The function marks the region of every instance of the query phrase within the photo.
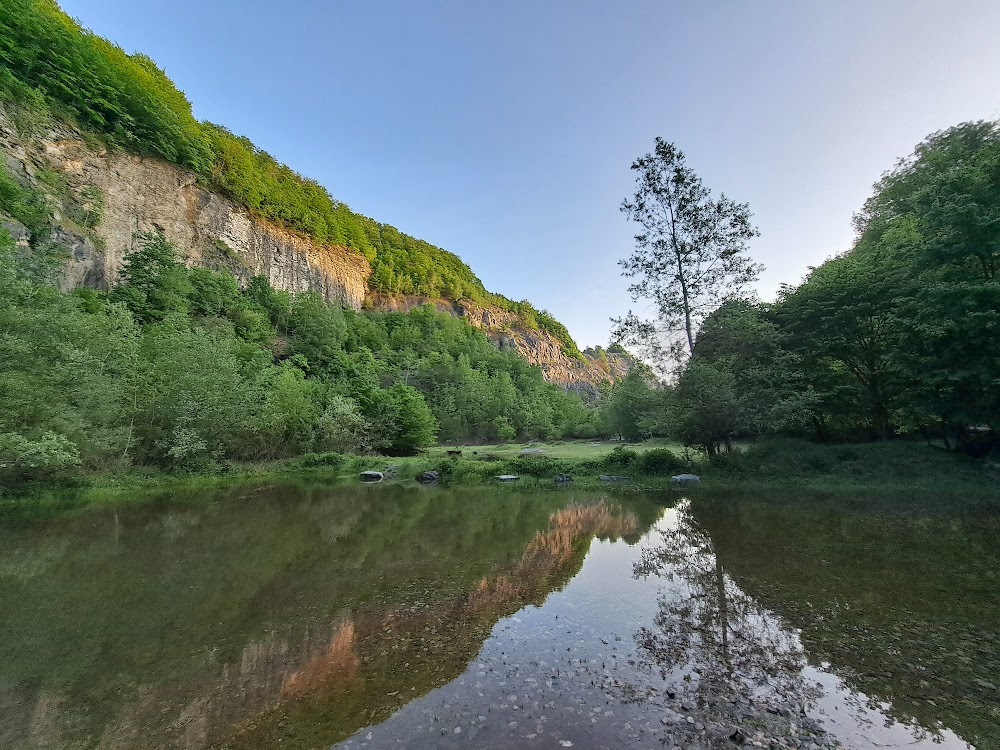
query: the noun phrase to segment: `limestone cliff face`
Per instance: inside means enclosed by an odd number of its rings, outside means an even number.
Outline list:
[[[52,237],[71,251],[63,284],[68,288],[85,284],[103,289],[115,283],[125,254],[133,247],[135,233],[162,230],[187,264],[229,268],[240,281],[264,274],[275,288],[297,293],[311,291],[358,309],[364,300],[371,268],[365,258],[348,248],[319,244],[256,217],[226,198],[199,185],[194,174],[159,160],[92,148],[73,129],[57,125],[30,141],[19,137],[9,119],[0,114],[0,145],[11,172],[18,178],[50,194],[57,224]],[[73,218],[88,214],[100,219],[87,228]]]
[[[370,294],[365,304],[372,309],[383,311],[405,312],[421,305],[430,304],[439,310],[465,319],[472,325],[483,330],[489,340],[502,351],[509,351],[517,354],[530,363],[539,366],[547,380],[590,399],[598,396],[600,383],[612,381],[625,376],[635,361],[626,355],[609,354],[607,366],[595,359],[585,355],[583,360],[570,357],[563,353],[559,341],[546,331],[525,329],[515,314],[497,307],[481,305],[469,300],[454,301],[413,296],[392,296],[381,294]]]
[[[581,360],[564,355],[556,338],[544,331],[526,329],[516,315],[505,310],[464,300],[453,301],[415,297],[393,297],[369,292],[367,281],[372,269],[365,258],[349,248],[319,244],[251,214],[227,198],[200,185],[194,174],[161,160],[108,151],[92,146],[75,128],[53,121],[29,138],[18,132],[8,114],[0,107],[0,154],[14,178],[46,193],[52,207],[54,227],[50,239],[65,247],[69,256],[62,280],[63,289],[87,286],[105,290],[116,283],[125,256],[134,245],[136,232],[162,231],[188,265],[228,268],[242,283],[257,275],[265,275],[275,288],[295,293],[313,292],[356,309],[407,310],[427,302],[482,329],[498,349],[513,352],[542,369],[546,379],[589,398],[596,397],[600,383],[624,376],[633,362],[626,357],[609,355],[607,362],[585,357]],[[20,244],[28,244],[27,228],[0,214],[0,222]]]

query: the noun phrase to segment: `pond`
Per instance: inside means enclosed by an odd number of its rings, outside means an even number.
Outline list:
[[[155,497],[139,504],[77,513],[69,518],[0,524],[0,748],[53,748],[492,748],[833,747],[1000,748],[1000,513],[994,505],[936,506],[930,497],[905,513],[878,498],[833,499],[751,495],[611,495],[579,490],[318,485],[288,482],[243,486],[212,494]]]

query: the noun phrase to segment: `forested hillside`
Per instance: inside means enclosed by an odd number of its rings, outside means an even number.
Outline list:
[[[187,99],[147,55],[128,55],[116,45],[81,28],[51,0],[9,0],[0,9],[0,98],[21,108],[23,116],[53,116],[70,121],[110,147],[161,158],[194,171],[206,186],[219,190],[260,217],[274,221],[317,242],[348,247],[369,259],[373,270],[368,282],[372,291],[450,299],[466,298],[518,313],[528,325],[542,328],[560,341],[566,354],[576,357],[580,354],[568,331],[550,315],[526,302],[516,302],[487,291],[472,270],[454,254],[354,212],[314,181],[300,175],[224,127],[195,120]]]
[[[666,434],[714,453],[734,439],[781,433],[828,441],[883,439],[901,435],[923,436],[941,446],[983,456],[998,447],[1000,430],[1000,124],[971,121],[930,136],[886,174],[855,219],[857,238],[852,249],[812,270],[801,285],[785,287],[774,305],[732,298],[708,316],[698,332],[693,351],[672,387],[653,387],[640,378],[624,380],[615,390],[627,435]]]
[[[405,314],[356,313],[307,293],[293,296],[273,289],[259,276],[241,291],[231,275],[202,268],[189,269],[178,262],[170,245],[159,235],[147,235],[128,258],[121,283],[108,293],[85,288],[62,294],[50,282],[61,262],[44,243],[18,249],[5,232],[0,231],[0,440],[0,480],[34,478],[76,466],[106,470],[136,464],[197,470],[230,460],[259,461],[318,452],[411,454],[441,438],[451,440],[510,440],[595,434],[599,416],[576,396],[544,381],[540,370],[513,354],[500,352],[466,322],[424,306]],[[0,182],[4,205],[30,213],[34,197]]]

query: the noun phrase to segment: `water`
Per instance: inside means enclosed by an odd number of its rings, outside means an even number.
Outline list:
[[[0,748],[407,748],[599,748],[736,747],[736,742],[795,747],[1000,747],[1000,553],[997,548],[1000,517],[994,507],[935,508],[904,513],[873,498],[844,502],[796,497],[610,497],[588,492],[295,485],[241,487],[211,496],[163,497],[135,506],[0,528]]]

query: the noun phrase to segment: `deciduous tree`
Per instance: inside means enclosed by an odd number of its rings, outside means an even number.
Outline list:
[[[630,256],[620,261],[625,276],[634,280],[629,289],[634,301],[650,300],[655,312],[655,319],[645,322],[632,312],[616,322],[616,339],[645,347],[653,356],[692,354],[697,327],[707,313],[725,299],[738,294],[757,278],[762,268],[747,257],[748,241],[760,233],[752,224],[748,204],[732,201],[723,194],[716,199],[686,162],[684,154],[673,144],[657,137],[654,151],[636,160],[631,167],[636,174],[636,193],[622,203],[621,210],[642,229],[635,237],[636,247]]]

